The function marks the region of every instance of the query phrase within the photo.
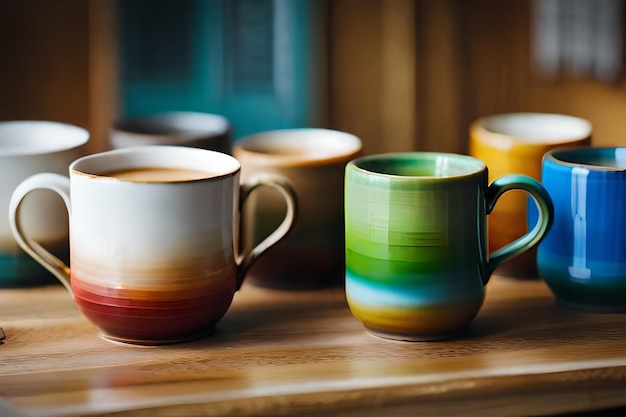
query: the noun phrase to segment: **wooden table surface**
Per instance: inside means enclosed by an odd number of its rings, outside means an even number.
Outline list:
[[[0,348],[0,396],[23,416],[234,416],[329,415],[337,416],[452,415],[539,415],[626,406],[626,314],[587,314],[557,306],[544,283],[494,276],[488,285],[486,302],[467,334],[457,340],[438,342],[396,342],[369,336],[347,309],[342,289],[308,292],[284,292],[244,286],[235,296],[234,303],[212,336],[189,343],[158,347],[138,347],[113,343],[100,338],[96,329],[80,315],[62,286],[0,290],[0,324],[7,336]]]

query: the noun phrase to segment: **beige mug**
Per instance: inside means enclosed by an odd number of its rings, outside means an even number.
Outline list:
[[[298,196],[298,218],[290,235],[280,242],[252,267],[247,281],[255,285],[274,288],[303,290],[342,285],[344,280],[344,241],[343,198],[344,172],[347,163],[361,153],[361,140],[355,136],[344,132],[314,128],[267,131],[242,138],[235,143],[233,154],[242,164],[242,180],[248,180],[260,174],[280,175],[288,179]],[[272,190],[266,189],[251,197],[244,221],[243,246],[250,246],[267,234],[284,214],[284,204]]]

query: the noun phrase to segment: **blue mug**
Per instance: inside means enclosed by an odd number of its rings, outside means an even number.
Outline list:
[[[552,150],[545,153],[542,164],[542,182],[554,203],[554,225],[537,248],[537,265],[540,277],[546,282],[559,303],[591,311],[604,312],[626,312],[626,147],[586,148]],[[534,203],[528,202],[528,221],[531,225],[536,223],[537,210]]]

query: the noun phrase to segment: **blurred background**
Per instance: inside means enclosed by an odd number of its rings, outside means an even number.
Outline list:
[[[565,113],[589,119],[594,126],[594,146],[626,144],[626,91],[623,79],[624,5],[618,0],[337,0],[0,0],[0,120],[36,119],[61,121],[86,127],[92,133],[91,152],[106,149],[108,131],[114,119],[171,110],[195,110],[225,115],[233,124],[235,138],[263,130],[292,127],[326,127],[346,131],[363,138],[365,153],[414,150],[467,152],[467,128],[473,119],[489,114],[524,111]]]

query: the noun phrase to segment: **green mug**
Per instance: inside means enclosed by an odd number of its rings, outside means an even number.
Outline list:
[[[541,184],[531,177],[515,174],[505,175],[488,185],[488,170],[484,162],[470,156],[446,153],[415,152],[374,155],[353,160],[346,167],[345,192],[346,297],[351,311],[372,335],[399,340],[436,340],[454,337],[465,330],[480,310],[484,299],[484,288],[496,266],[535,246],[552,226],[553,206],[549,196]],[[487,217],[502,194],[513,189],[525,190],[534,198],[539,210],[536,225],[524,235],[492,253],[488,250]]]

